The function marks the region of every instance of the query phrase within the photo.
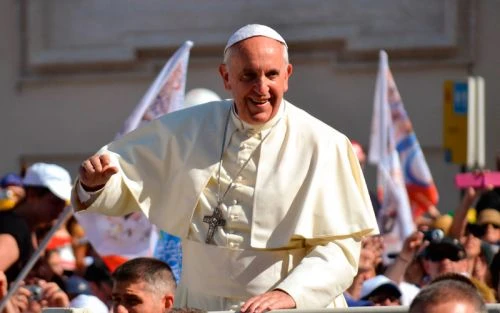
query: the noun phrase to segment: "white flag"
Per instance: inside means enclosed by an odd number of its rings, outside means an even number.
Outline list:
[[[399,252],[402,246],[402,241],[414,231],[414,225],[403,173],[401,166],[399,156],[396,147],[396,135],[391,113],[390,93],[391,91],[389,81],[392,77],[388,64],[388,58],[385,51],[380,51],[380,59],[375,92],[370,143],[369,158],[369,162],[377,166],[377,191],[381,199],[381,207],[378,218],[380,233],[384,236],[384,241],[388,253]]]
[[[118,137],[131,131],[138,127],[142,121],[149,121],[167,113],[175,111],[183,107],[188,63],[190,50],[193,45],[192,41],[186,41],[167,62],[160,73],[129,117],[125,122],[120,133],[116,136]]]
[[[124,217],[110,217],[88,212],[82,212],[76,215],[78,221],[85,229],[87,238],[109,268],[113,270],[122,263],[131,258],[143,256],[152,257],[154,252],[159,235],[156,229],[142,212],[137,212]],[[190,50],[193,45],[192,41],[186,41],[167,62],[153,83],[122,127],[116,138],[136,129],[140,125],[167,113],[183,108],[188,63]]]

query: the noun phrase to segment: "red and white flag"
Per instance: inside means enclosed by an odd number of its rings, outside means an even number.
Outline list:
[[[99,214],[87,212],[81,212],[75,215],[78,221],[85,229],[87,238],[111,271],[128,259],[143,256],[152,256],[159,236],[156,228],[150,223],[145,215],[140,211],[124,217],[110,217]],[[155,80],[127,120],[115,139],[135,129],[140,125],[167,113],[183,108],[188,63],[190,50],[193,45],[192,41],[186,41],[167,62]]]

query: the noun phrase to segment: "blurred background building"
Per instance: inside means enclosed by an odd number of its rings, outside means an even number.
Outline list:
[[[500,88],[496,87],[500,79],[500,0],[380,0],[376,1],[362,0],[253,0],[184,1],[162,0],[137,1],[125,0],[2,0],[0,4],[0,133],[3,137],[0,156],[0,173],[11,172],[33,161],[50,161],[63,165],[74,175],[81,161],[113,138],[168,58],[186,39],[194,42],[190,57],[186,91],[198,87],[208,88],[223,97],[227,97],[217,70],[227,38],[240,26],[250,23],[265,23],[280,32],[288,42],[294,72],[286,99],[368,147],[379,48],[387,50],[392,71],[439,190],[441,199],[439,207],[443,212],[452,209],[458,204],[459,194],[453,183],[453,177],[461,168],[457,165],[445,163],[442,146],[443,126],[443,84],[445,80],[463,78],[471,74],[484,76],[486,83],[486,159],[488,167],[494,168],[494,156],[500,149],[500,104]],[[374,170],[370,168],[368,175],[369,188],[375,188]]]

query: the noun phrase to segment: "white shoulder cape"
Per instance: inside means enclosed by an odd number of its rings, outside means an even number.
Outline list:
[[[379,233],[363,174],[347,137],[298,108],[287,102],[284,116],[261,146],[252,216],[251,246],[255,248],[279,248],[285,246],[293,236],[326,241],[350,237],[359,238],[365,235]],[[210,177],[217,167],[220,156],[226,117],[233,101],[227,100],[204,104],[168,114],[134,131],[102,148],[99,153],[109,151],[114,163],[120,168],[120,173],[112,177],[99,197],[89,206],[88,210],[111,215],[123,215],[140,208],[153,223],[163,230],[183,238],[187,236],[191,219],[199,198]],[[74,194],[73,203],[76,208],[86,208]]]

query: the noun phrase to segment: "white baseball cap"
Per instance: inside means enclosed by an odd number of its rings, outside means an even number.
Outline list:
[[[61,199],[68,201],[71,196],[71,188],[72,188],[70,175],[67,170],[55,164],[39,163],[35,163],[28,168],[25,176],[23,179],[23,186],[31,186],[46,187],[55,195]]]
[[[273,29],[267,26],[258,24],[250,24],[240,28],[236,32],[232,34],[227,43],[225,47],[224,54],[228,48],[237,43],[243,40],[253,37],[258,36],[262,36],[270,38],[278,41],[288,47],[285,41],[281,35]]]
[[[382,287],[385,287],[394,291],[394,293],[399,295],[400,298],[401,292],[397,284],[384,275],[378,275],[374,277],[363,282],[360,298],[363,300],[365,300],[376,290]]]
[[[72,308],[86,308],[90,310],[90,312],[97,313],[108,313],[109,311],[108,307],[97,297],[93,295],[80,294],[72,300],[71,301],[69,306]]]

